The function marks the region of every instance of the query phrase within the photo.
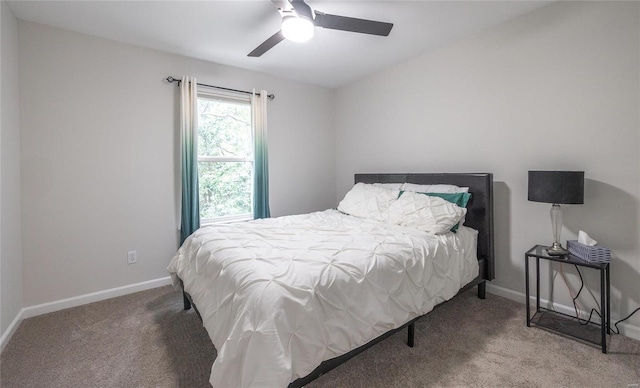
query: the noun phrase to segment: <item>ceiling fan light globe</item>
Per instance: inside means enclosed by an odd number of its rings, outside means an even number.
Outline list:
[[[289,40],[297,42],[304,42],[309,40],[313,37],[314,33],[314,26],[313,22],[305,18],[301,17],[292,16],[288,16],[283,19],[281,30],[284,37]]]

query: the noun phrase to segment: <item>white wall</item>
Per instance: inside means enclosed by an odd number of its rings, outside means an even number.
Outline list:
[[[141,48],[36,24],[20,21],[19,28],[22,147],[23,234],[24,240],[24,305],[29,306],[167,276],[166,266],[176,250],[178,242],[177,191],[177,151],[178,87],[161,81],[168,76],[194,75],[199,82],[247,90],[264,88],[277,96],[268,107],[271,211],[274,216],[325,209],[335,205],[334,146],[332,91],[279,78]],[[137,249],[138,264],[127,265],[126,252]]]
[[[21,232],[20,152],[19,92],[18,85],[18,23],[5,1],[1,1],[1,72],[0,109],[1,113],[0,154],[0,211],[1,217],[0,236],[0,337],[3,336],[22,308],[23,296]]]
[[[640,304],[640,245],[640,146],[639,5],[635,3],[558,3],[336,91],[251,72],[131,46],[26,22],[19,21],[20,101],[16,86],[4,78],[16,79],[17,69],[7,71],[5,61],[15,61],[15,35],[15,18],[7,17],[2,3],[2,287],[0,326],[4,330],[22,304],[20,265],[7,272],[5,232],[5,158],[19,171],[15,158],[22,158],[22,224],[24,272],[24,307],[166,276],[165,266],[177,247],[176,158],[177,87],[161,83],[165,76],[195,75],[202,82],[243,89],[267,89],[278,97],[268,104],[272,215],[277,216],[333,207],[351,185],[354,172],[493,171],[496,199],[497,286],[520,293],[524,290],[523,252],[534,244],[551,240],[547,205],[526,202],[526,172],[530,169],[581,169],[587,173],[585,206],[565,206],[564,239],[573,237],[582,228],[615,251],[612,268],[613,318],[624,316]],[[22,127],[22,148],[5,152],[5,129]],[[555,281],[555,300],[568,306],[569,300],[563,285]],[[13,180],[12,210],[20,212],[20,186]],[[126,265],[126,250],[138,250],[138,265]],[[5,127],[5,109],[16,112],[22,112]],[[587,284],[595,290],[598,279],[587,272]],[[640,318],[634,317],[630,322],[640,327]],[[543,277],[543,289],[548,289],[549,279]],[[5,89],[14,97],[5,102]],[[19,246],[14,257],[20,263]]]
[[[623,317],[640,305],[640,31],[640,5],[636,2],[558,2],[473,37],[464,39],[434,53],[428,54],[336,91],[336,157],[337,197],[341,198],[351,185],[355,172],[493,172],[495,195],[496,280],[492,283],[509,291],[524,293],[524,252],[537,243],[548,243],[552,240],[548,205],[527,201],[527,170],[584,170],[586,178],[585,205],[564,207],[563,240],[575,238],[579,229],[585,230],[614,252],[611,277],[613,318]],[[564,285],[556,278],[554,300],[568,307],[572,304]],[[598,293],[599,287],[595,271],[583,271],[588,285]],[[628,322],[640,328],[640,313]],[[542,290],[549,290],[549,276],[544,276]],[[593,300],[584,297],[582,306],[593,306]],[[543,291],[543,298],[550,297],[549,291]]]

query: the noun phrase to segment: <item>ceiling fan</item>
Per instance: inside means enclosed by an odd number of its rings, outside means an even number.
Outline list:
[[[337,30],[383,36],[388,36],[394,24],[383,22],[328,14],[313,10],[302,0],[272,0],[282,17],[282,25],[281,30],[277,32],[248,54],[249,57],[259,57],[285,39],[297,41],[304,41],[310,39],[313,35],[314,27],[319,27]]]

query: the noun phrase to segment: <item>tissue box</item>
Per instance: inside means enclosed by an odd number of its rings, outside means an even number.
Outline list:
[[[585,261],[593,263],[609,263],[611,260],[611,249],[596,245],[594,246],[588,246],[580,243],[576,240],[567,240],[568,249],[569,253]]]

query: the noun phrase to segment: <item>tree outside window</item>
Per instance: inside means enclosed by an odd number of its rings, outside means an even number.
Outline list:
[[[252,218],[253,200],[254,147],[250,99],[236,98],[213,94],[201,94],[198,98],[198,168],[200,213],[201,223]]]

